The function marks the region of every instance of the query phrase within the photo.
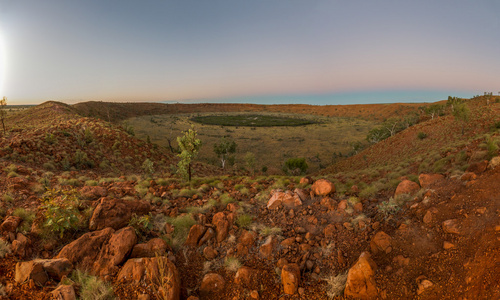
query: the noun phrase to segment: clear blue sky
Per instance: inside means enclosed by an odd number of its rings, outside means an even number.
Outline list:
[[[70,103],[91,100],[114,101],[149,101],[281,95],[297,95],[384,91],[454,91],[471,95],[489,91],[497,93],[500,89],[500,1],[428,0],[337,1],[333,0],[199,0],[157,1],[95,0],[75,1],[59,0],[0,0],[0,96],[8,96],[9,104],[38,103],[48,100],[56,100]]]

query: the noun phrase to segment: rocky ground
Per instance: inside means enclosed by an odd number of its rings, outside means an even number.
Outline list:
[[[38,132],[30,126],[10,134],[10,144],[4,141],[3,150],[10,156],[0,161],[0,182],[2,197],[0,204],[0,299],[198,299],[500,299],[500,156],[470,164],[465,172],[404,174],[397,178],[397,187],[366,196],[360,192],[362,177],[346,190],[340,177],[314,176],[310,177],[222,176],[208,166],[194,166],[201,176],[188,183],[174,177],[165,169],[150,173],[141,170],[142,160],[166,161],[172,158],[125,134],[120,135],[121,144],[128,144],[117,151],[128,153],[130,168],[120,168],[118,159],[109,153],[111,169],[83,167],[73,163],[66,172],[61,160],[53,159],[50,151],[68,147],[76,136],[67,126],[68,137],[52,122],[54,140],[44,132],[39,132],[44,141],[30,143]],[[80,147],[98,167],[98,151],[107,152],[106,131],[115,129],[95,120],[84,118],[78,124],[93,123],[91,147]],[[38,161],[55,165],[51,171],[39,166]],[[21,139],[20,133],[31,134],[23,143],[12,143]],[[23,154],[29,159],[25,162],[18,160]],[[72,116],[60,122],[74,122]],[[132,150],[135,146],[144,148],[140,152]],[[30,150],[40,154],[30,158]]]

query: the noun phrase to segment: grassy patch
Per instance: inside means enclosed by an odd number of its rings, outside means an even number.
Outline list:
[[[191,118],[192,121],[203,124],[210,125],[235,126],[260,127],[289,126],[301,126],[305,125],[316,124],[313,121],[299,118],[295,118],[289,117],[268,115],[256,114],[251,114],[247,115],[243,114],[241,115],[220,115],[198,116]]]

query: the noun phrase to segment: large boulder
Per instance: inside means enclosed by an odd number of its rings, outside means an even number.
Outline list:
[[[176,300],[180,299],[180,279],[178,271],[174,264],[167,257],[155,257],[151,258],[136,258],[128,260],[121,269],[117,276],[117,282],[130,282],[150,284],[152,283],[160,286],[159,292],[163,299]]]
[[[363,252],[358,259],[354,265],[350,268],[348,272],[346,286],[344,292],[344,297],[352,297],[356,299],[375,299],[378,297],[378,293],[374,277],[375,271],[377,267],[375,263],[371,258],[369,252]]]
[[[43,285],[51,278],[57,281],[59,281],[63,276],[67,276],[73,269],[72,263],[68,260],[64,258],[58,259],[38,259],[30,261],[24,262],[17,262],[15,269],[15,281],[18,283],[23,283],[29,280],[33,280],[35,284]]]
[[[90,269],[93,265],[97,258],[103,245],[109,240],[114,231],[112,228],[105,228],[105,229],[97,231],[86,233],[76,240],[65,246],[55,258],[66,258],[73,264],[82,269]]]
[[[424,188],[429,188],[434,185],[443,180],[444,178],[444,176],[440,174],[420,174],[419,177],[419,182],[421,187]]]
[[[109,227],[117,230],[127,226],[133,214],[140,215],[147,214],[151,209],[149,202],[138,200],[130,200],[114,199],[102,198],[94,211],[90,220],[89,229],[92,230],[100,230]]]
[[[398,185],[395,192],[394,197],[397,197],[398,195],[409,194],[411,195],[417,192],[420,188],[420,186],[416,183],[412,181],[408,180],[402,180]]]
[[[290,263],[283,266],[281,274],[283,289],[284,287],[284,293],[287,294],[292,295],[296,293],[298,289],[301,277],[300,276],[300,269],[298,265],[294,263]]]
[[[137,241],[137,237],[135,231],[132,227],[127,227],[113,233],[108,241],[101,250],[94,264],[93,269],[96,274],[101,276],[112,275],[116,274],[118,271],[118,267],[126,258],[133,248]]]
[[[336,189],[333,183],[328,180],[324,179],[320,179],[316,181],[315,181],[311,188],[312,191],[315,195],[320,196],[325,196],[329,194],[333,193],[337,190]]]
[[[280,190],[273,190],[272,195],[268,202],[267,207],[270,210],[279,208],[282,206],[284,206],[292,209],[302,205],[302,202],[299,194],[288,191],[284,192]]]

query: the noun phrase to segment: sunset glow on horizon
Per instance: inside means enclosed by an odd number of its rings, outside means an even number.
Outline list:
[[[447,92],[470,96],[500,90],[498,50],[500,46],[500,1],[347,1],[232,1],[226,0],[204,1],[153,1],[149,2],[99,1],[22,1],[0,0],[0,97],[6,96],[11,104],[35,104],[50,100],[72,103],[84,101],[189,101],[199,99],[222,99],[256,96],[361,93],[373,91],[421,91],[437,97]]]

